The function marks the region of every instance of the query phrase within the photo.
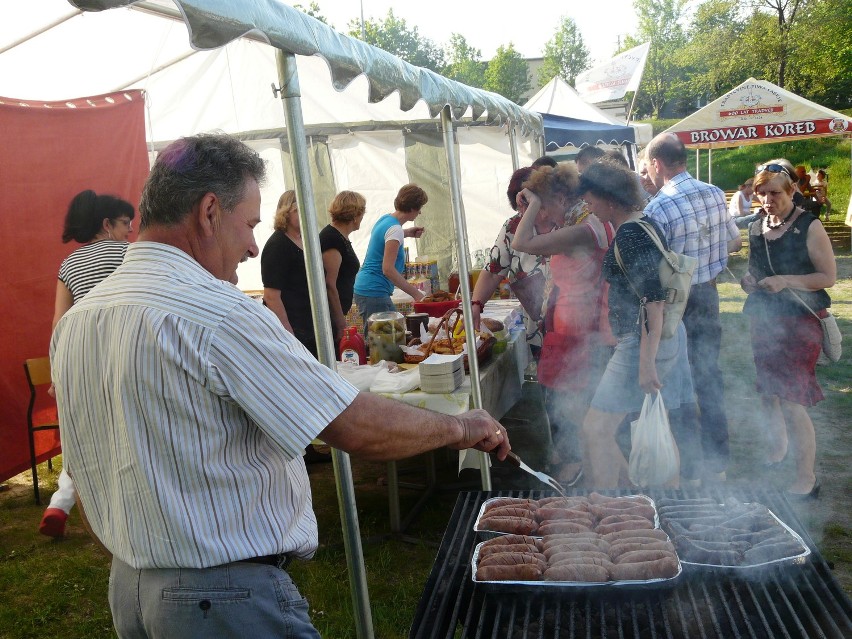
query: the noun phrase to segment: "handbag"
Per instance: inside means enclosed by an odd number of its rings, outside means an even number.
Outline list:
[[[836,318],[828,309],[824,309],[825,317],[822,317],[817,313],[794,291],[788,287],[786,290],[815,317],[819,320],[823,332],[822,350],[825,355],[830,361],[835,362],[839,361],[842,355],[842,335],[837,324]],[[764,239],[764,245],[770,270],[772,271],[773,275],[777,275],[772,264],[766,241]]]
[[[631,437],[632,441],[628,469],[630,481],[641,487],[664,485],[679,474],[680,466],[679,452],[670,428],[667,414],[661,393],[657,392],[653,394],[646,394],[639,418],[631,423]]]
[[[661,337],[665,339],[673,337],[676,333],[688,301],[692,280],[692,276],[698,262],[697,258],[677,253],[665,247],[651,224],[644,220],[635,220],[653,241],[662,255],[658,268],[660,282],[666,293]],[[627,275],[627,271],[621,258],[617,243],[614,240],[614,255],[621,270]],[[627,277],[628,282],[638,297],[643,298]]]

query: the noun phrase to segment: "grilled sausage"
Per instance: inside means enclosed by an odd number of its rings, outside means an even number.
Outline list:
[[[615,563],[621,555],[635,551],[650,550],[667,550],[671,552],[675,551],[674,545],[670,542],[651,539],[631,542],[629,541],[611,545],[609,552],[611,558]]]
[[[625,540],[636,541],[639,539],[646,539],[651,538],[666,541],[668,537],[665,532],[659,529],[651,529],[649,530],[644,529],[640,530],[624,530],[605,534],[603,538],[611,544],[617,541]]]
[[[644,518],[641,520],[631,521],[627,521],[616,523],[602,525],[598,525],[595,529],[595,531],[604,536],[610,533],[630,530],[653,529],[654,527],[652,522]]]
[[[655,511],[652,505],[646,504],[628,504],[620,507],[610,507],[607,505],[600,505],[602,506],[592,505],[590,508],[592,514],[599,520],[603,519],[609,516],[620,515],[639,515],[649,520],[653,521],[655,516]]]
[[[564,533],[545,535],[541,538],[545,548],[549,544],[562,541],[566,541],[570,542],[575,541],[581,541],[594,543],[603,542],[603,538],[598,533],[590,531],[581,531],[583,532],[569,533]]]
[[[538,538],[525,535],[508,534],[496,537],[483,543],[483,547],[495,545],[512,544],[532,544],[537,546],[541,543]]]
[[[675,544],[682,559],[690,562],[722,566],[737,566],[741,564],[743,559],[743,555],[742,551],[727,549],[722,550],[711,548],[706,548],[701,545],[705,542],[697,541],[682,537],[675,538]]]
[[[522,535],[529,535],[537,530],[537,523],[532,519],[521,517],[497,517],[485,517],[479,522],[478,529]]]
[[[550,497],[542,498],[537,501],[537,507],[541,508],[546,506],[551,507],[568,508],[588,511],[589,505],[589,501],[584,497]]]
[[[536,553],[540,552],[538,546],[533,544],[504,544],[487,546],[483,544],[480,548],[479,555],[480,560],[490,555],[507,552],[516,553]]]
[[[704,506],[719,506],[715,499],[709,498],[678,499],[674,498],[662,498],[655,501],[658,507],[658,508],[674,506],[693,506],[697,505]]]
[[[542,578],[542,572],[539,566],[535,564],[518,564],[516,565],[495,565],[480,567],[477,569],[476,576],[477,581],[540,581]]]
[[[535,517],[540,523],[549,520],[571,520],[588,521],[591,526],[591,518],[589,512],[576,509],[557,508],[546,506],[538,509],[535,513]]]
[[[758,545],[766,542],[772,540],[771,543],[777,543],[778,538],[789,538],[788,534],[781,526],[774,526],[761,531],[752,533],[740,531],[737,534],[730,537],[731,541],[746,541],[754,545]]]
[[[598,552],[574,552],[568,551],[554,554],[548,558],[547,564],[552,566],[564,563],[578,563],[576,564],[591,563],[597,565],[607,565],[611,564],[611,560],[607,554]]]
[[[743,563],[749,565],[762,563],[796,556],[804,552],[803,546],[794,539],[787,540],[773,544],[765,544],[754,547],[744,553],[743,559]]]
[[[609,573],[608,569],[603,567],[589,564],[581,564],[577,565],[567,564],[551,567],[545,570],[544,579],[548,581],[564,581],[568,582],[601,583],[609,580]]]
[[[638,563],[623,563],[613,565],[610,571],[611,578],[618,581],[625,580],[645,580],[667,578],[674,577],[678,571],[678,560],[673,556],[669,556],[658,560]]]
[[[614,523],[620,523],[626,521],[650,521],[641,515],[629,514],[616,514],[605,517],[598,522],[598,525],[608,525]]]
[[[644,549],[622,553],[615,562],[616,564],[635,563],[642,563],[670,557],[674,558],[675,554],[673,550],[653,549],[655,550]]]
[[[485,514],[496,508],[507,506],[514,507],[521,507],[530,510],[535,510],[538,508],[538,504],[537,500],[531,499],[520,498],[503,497],[489,500],[485,510]]]
[[[607,550],[593,543],[574,542],[572,543],[565,543],[555,544],[548,547],[544,548],[543,553],[548,558],[558,553],[564,552],[597,553],[602,553],[609,556]]]
[[[531,564],[537,565],[542,570],[546,567],[547,561],[543,554],[533,553],[504,552],[492,554],[484,558],[480,557],[478,564],[479,567],[498,565],[508,565]]]
[[[538,528],[538,533],[543,536],[548,535],[564,533],[589,532],[591,528],[581,523],[576,523],[568,521],[554,520],[541,524]]]
[[[483,514],[483,518],[500,517],[523,517],[531,519],[535,519],[536,510],[533,510],[522,507],[512,506],[503,506],[489,510]]]

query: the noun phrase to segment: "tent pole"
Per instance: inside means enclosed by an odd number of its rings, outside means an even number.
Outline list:
[[[461,193],[459,171],[456,159],[453,124],[449,105],[445,105],[441,111],[441,121],[444,145],[447,161],[451,199],[458,257],[459,282],[469,282],[469,254],[466,222]],[[473,407],[482,409],[482,400],[478,362],[476,356],[469,356],[468,361]],[[491,491],[490,461],[487,454],[480,451],[469,451],[479,456],[482,486],[483,491]],[[466,327],[473,327],[470,287],[460,286],[463,313]],[[476,337],[474,330],[466,330],[467,353],[476,353],[475,342]],[[514,125],[510,121],[510,132]]]
[[[513,122],[509,121],[508,126],[509,142],[513,173],[519,168],[519,162],[517,146],[517,138],[516,129]]]
[[[700,179],[700,149],[696,147],[696,153],[695,160],[696,164],[695,171],[696,172],[695,179]]]
[[[708,177],[707,182],[712,184],[712,147],[708,147]]]
[[[320,362],[333,369],[336,359],[327,300],[316,213],[313,197],[301,104],[301,96],[295,54],[276,50],[276,59],[287,130],[296,183],[295,184],[303,242],[305,243],[306,265],[314,326]],[[336,480],[340,514],[343,525],[345,553],[349,572],[357,635],[358,639],[370,639],[374,636],[366,576],[349,455],[339,449],[332,449],[332,457]]]

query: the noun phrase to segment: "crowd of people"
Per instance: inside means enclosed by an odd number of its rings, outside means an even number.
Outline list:
[[[71,202],[62,239],[83,244],[61,264],[50,357],[63,439],[64,475],[42,523],[42,533],[61,537],[75,488],[87,526],[112,557],[109,598],[118,636],[207,636],[214,634],[316,637],[305,603],[285,569],[291,560],[309,558],[319,545],[303,451],[315,439],[368,460],[400,459],[440,447],[495,452],[502,461],[511,449],[506,429],[481,409],[450,417],[359,391],[318,361],[296,195],[288,190],[278,199],[273,234],[260,252],[253,234],[260,221],[260,188],[266,169],[257,152],[227,135],[200,135],[177,140],[159,154],[142,193],[138,241],[126,243],[136,211],[129,203],[85,190]],[[543,158],[511,175],[506,195],[515,214],[506,220],[471,295],[474,323],[503,278],[507,278],[527,314],[527,340],[535,356],[553,443],[552,465],[565,484],[601,489],[628,485],[627,461],[615,435],[650,393],[663,395],[682,464],[672,485],[724,481],[730,454],[720,355],[722,333],[716,279],[742,243],[736,221],[749,211],[752,191],[763,207],[748,223],[749,271],[742,281],[768,441],[766,465],[771,468],[792,452],[797,467],[789,498],[818,497],[813,429],[807,410],[823,398],[814,370],[821,348],[820,317],[825,316],[837,272],[829,239],[817,215],[796,201],[799,178],[792,164],[781,158],[762,163],[741,187],[735,216],[720,189],[695,179],[686,171],[686,149],[676,136],[661,133],[645,149],[635,172],[618,152],[585,147],[573,163]],[[328,206],[332,222],[319,234],[333,335],[340,339],[353,303],[363,317],[394,308],[390,297],[396,286],[419,300],[423,293],[404,279],[404,239],[425,233],[416,222],[429,196],[410,183],[399,190],[392,211],[374,223],[363,265],[348,239],[362,223],[367,202],[359,192],[341,191]],[[697,259],[687,309],[672,335],[662,334],[668,292],[657,274],[662,253],[648,232],[656,233],[662,246]],[[263,306],[236,289],[238,264],[261,256]]]

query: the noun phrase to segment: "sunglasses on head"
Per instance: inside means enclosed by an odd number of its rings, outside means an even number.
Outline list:
[[[755,171],[755,176],[764,171],[767,171],[771,173],[787,173],[789,176],[789,173],[785,167],[779,164],[773,163],[758,166]]]

